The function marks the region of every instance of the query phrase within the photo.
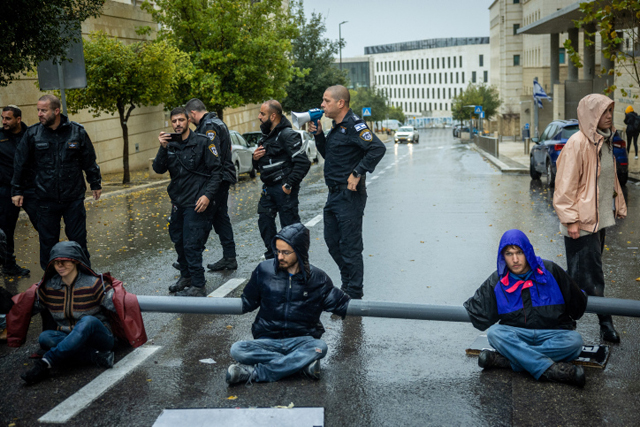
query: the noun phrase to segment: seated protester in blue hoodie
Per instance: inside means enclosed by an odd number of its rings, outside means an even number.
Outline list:
[[[233,358],[240,363],[230,365],[225,380],[230,384],[242,382],[273,382],[290,375],[300,372],[313,379],[320,379],[320,359],[325,357],[328,349],[326,343],[320,339],[324,330],[319,318],[323,310],[345,317],[350,297],[335,286],[325,272],[308,263],[308,254],[310,243],[309,230],[299,223],[284,227],[272,240],[272,249],[277,258],[264,261],[257,266],[242,294],[243,314],[260,308],[252,326],[254,340],[235,342],[230,351]]]
[[[510,368],[517,372],[525,370],[538,380],[543,379],[575,385],[582,387],[585,383],[584,368],[568,363],[578,357],[582,350],[583,342],[581,335],[575,331],[576,322],[586,310],[587,297],[565,271],[553,262],[537,257],[531,244],[525,234],[519,230],[508,230],[501,238],[497,259],[497,270],[478,289],[473,297],[467,300],[464,305],[474,326],[483,331],[488,328],[487,337],[490,345],[498,351],[484,350],[479,354],[478,365],[484,369],[497,368]]]

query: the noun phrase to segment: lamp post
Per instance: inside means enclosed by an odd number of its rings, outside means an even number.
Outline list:
[[[340,60],[340,70],[342,70],[342,52],[341,54],[342,48],[342,44],[341,29],[341,25],[346,23],[349,21],[344,21],[340,23],[339,24],[339,42]]]

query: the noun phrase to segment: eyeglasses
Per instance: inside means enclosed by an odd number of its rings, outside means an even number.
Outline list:
[[[284,251],[276,250],[276,255],[280,255],[280,254],[286,257],[289,256],[294,253],[294,251],[290,251],[286,250]]]

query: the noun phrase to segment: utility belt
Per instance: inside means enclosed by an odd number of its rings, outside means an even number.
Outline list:
[[[349,189],[348,188],[348,184],[336,184],[338,185],[328,186],[329,193],[335,193]],[[357,185],[356,190],[360,190],[364,188],[365,186],[365,182],[364,175],[362,175],[360,180]]]

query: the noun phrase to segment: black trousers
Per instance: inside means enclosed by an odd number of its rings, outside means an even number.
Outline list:
[[[272,186],[263,186],[263,189],[257,211],[259,215],[258,224],[262,239],[266,248],[265,258],[269,259],[274,257],[273,251],[271,245],[273,239],[277,233],[277,229],[275,219],[277,214],[279,217],[281,228],[301,221],[298,212],[299,200],[298,196],[299,192],[299,187],[293,187],[289,196],[284,192],[280,183]]]
[[[40,244],[40,264],[43,270],[46,270],[49,259],[50,252],[54,245],[58,243],[60,238],[61,223],[61,219],[64,219],[65,229],[65,234],[69,240],[77,242],[85,252],[88,261],[90,262],[90,256],[87,247],[86,216],[86,212],[83,199],[67,202],[63,202],[39,200],[37,203],[38,210],[37,215],[37,220]]]
[[[236,256],[235,245],[233,231],[229,215],[228,214],[228,200],[230,183],[227,181],[223,181],[220,185],[219,190],[214,197],[214,201],[215,203],[212,221],[214,230],[219,237],[223,252],[223,258],[235,258]]]
[[[212,222],[213,210],[208,209],[201,213],[197,213],[194,207],[183,207],[173,204],[172,207],[169,229],[170,238],[174,244],[178,256],[178,260],[182,277],[191,277],[192,281],[190,286],[199,287],[204,287],[206,282],[205,277],[205,271],[202,264],[203,254],[212,226]]]
[[[638,133],[634,134],[627,134],[628,138],[627,144],[628,149],[628,153],[630,153],[632,141],[635,149],[635,156],[638,156],[638,147],[637,143],[638,137]]]
[[[15,254],[14,237],[16,225],[19,218],[20,208],[15,206],[11,199],[11,187],[0,186],[0,228],[5,232],[7,239],[7,244],[6,251],[2,259],[3,265],[8,266],[15,264]],[[37,203],[34,190],[30,190],[25,192],[23,199],[23,208],[28,215],[31,222],[37,231]]]
[[[367,195],[365,186],[361,184],[355,192],[347,189],[330,192],[324,209],[324,238],[330,254],[338,266],[340,271],[342,284],[341,289],[352,298],[359,299],[363,297],[363,283],[364,269],[362,253],[363,249],[362,227],[364,211],[366,204]]]

